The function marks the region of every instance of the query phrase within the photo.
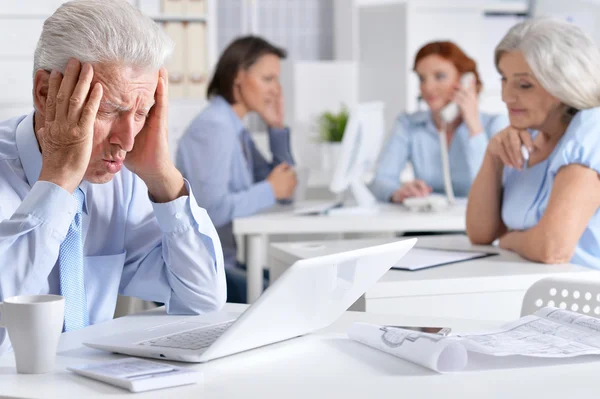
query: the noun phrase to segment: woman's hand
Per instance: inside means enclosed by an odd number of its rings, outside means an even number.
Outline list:
[[[492,137],[488,143],[487,151],[495,161],[510,167],[521,170],[525,161],[520,146],[524,145],[530,153],[534,150],[533,141],[530,134],[527,130],[522,130],[509,126]]]
[[[484,129],[480,119],[477,89],[474,83],[467,88],[463,88],[459,86],[456,90],[453,101],[458,105],[464,122],[468,128],[471,136],[484,132]]]
[[[406,198],[415,197],[423,197],[428,195],[432,192],[432,188],[427,185],[424,181],[420,180],[415,180],[401,186],[397,191],[393,193],[392,198],[392,202],[397,203],[402,203]]]

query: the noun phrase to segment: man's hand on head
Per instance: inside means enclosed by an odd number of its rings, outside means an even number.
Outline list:
[[[166,69],[162,68],[159,72],[159,77],[155,93],[155,103],[150,111],[144,127],[136,137],[133,150],[126,155],[125,164],[129,170],[138,175],[147,185],[150,195],[155,202],[169,202],[181,196],[188,194],[181,173],[177,170],[170,157],[168,146],[168,78]]]
[[[64,75],[57,71],[52,71],[49,78],[49,84],[45,107],[43,111],[44,125],[36,132],[42,155],[42,167],[39,180],[47,181],[57,184],[72,193],[82,181],[90,161],[93,144],[94,124],[103,92],[102,84],[98,83],[91,87],[94,72],[91,64],[81,64],[77,59],[71,59],[67,65]]]

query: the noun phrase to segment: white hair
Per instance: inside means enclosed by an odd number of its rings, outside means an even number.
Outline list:
[[[69,59],[74,57],[80,61],[94,64],[103,63],[130,66],[146,70],[157,70],[161,68],[172,51],[173,43],[158,25],[125,0],[73,0],[62,5],[45,22],[34,55],[34,73],[40,69],[49,71],[56,70],[63,72]]]
[[[520,23],[511,28],[495,49],[495,63],[497,67],[504,52],[517,50],[521,52],[539,83],[552,95],[568,106],[577,110],[592,108],[600,105],[600,75],[597,70],[600,63],[600,51],[591,38],[578,27],[570,23],[548,18],[535,18]]]

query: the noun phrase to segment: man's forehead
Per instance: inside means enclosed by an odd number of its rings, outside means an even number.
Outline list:
[[[129,111],[135,106],[132,104],[126,104],[118,102],[112,101],[106,98],[103,98],[100,103],[100,107],[104,109],[109,109],[118,111],[122,112]],[[154,98],[149,101],[144,103],[140,103],[136,108],[140,110],[149,111],[155,103]],[[136,101],[136,105],[138,104]]]
[[[120,111],[128,111],[134,109],[147,111],[155,104],[154,95],[158,80],[158,71],[144,71],[132,67],[116,65],[96,64],[94,67],[94,82],[100,82],[104,90],[104,94],[100,106],[102,109],[106,109]]]

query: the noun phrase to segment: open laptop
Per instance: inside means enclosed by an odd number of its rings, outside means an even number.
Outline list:
[[[190,316],[181,321],[164,324],[164,317],[158,325],[150,328],[92,339],[83,344],[94,348],[131,355],[188,362],[203,362],[304,335],[326,327],[334,322],[414,246],[416,238],[388,244],[298,261],[270,286],[261,297],[236,319],[218,316],[221,312],[199,316]]]

